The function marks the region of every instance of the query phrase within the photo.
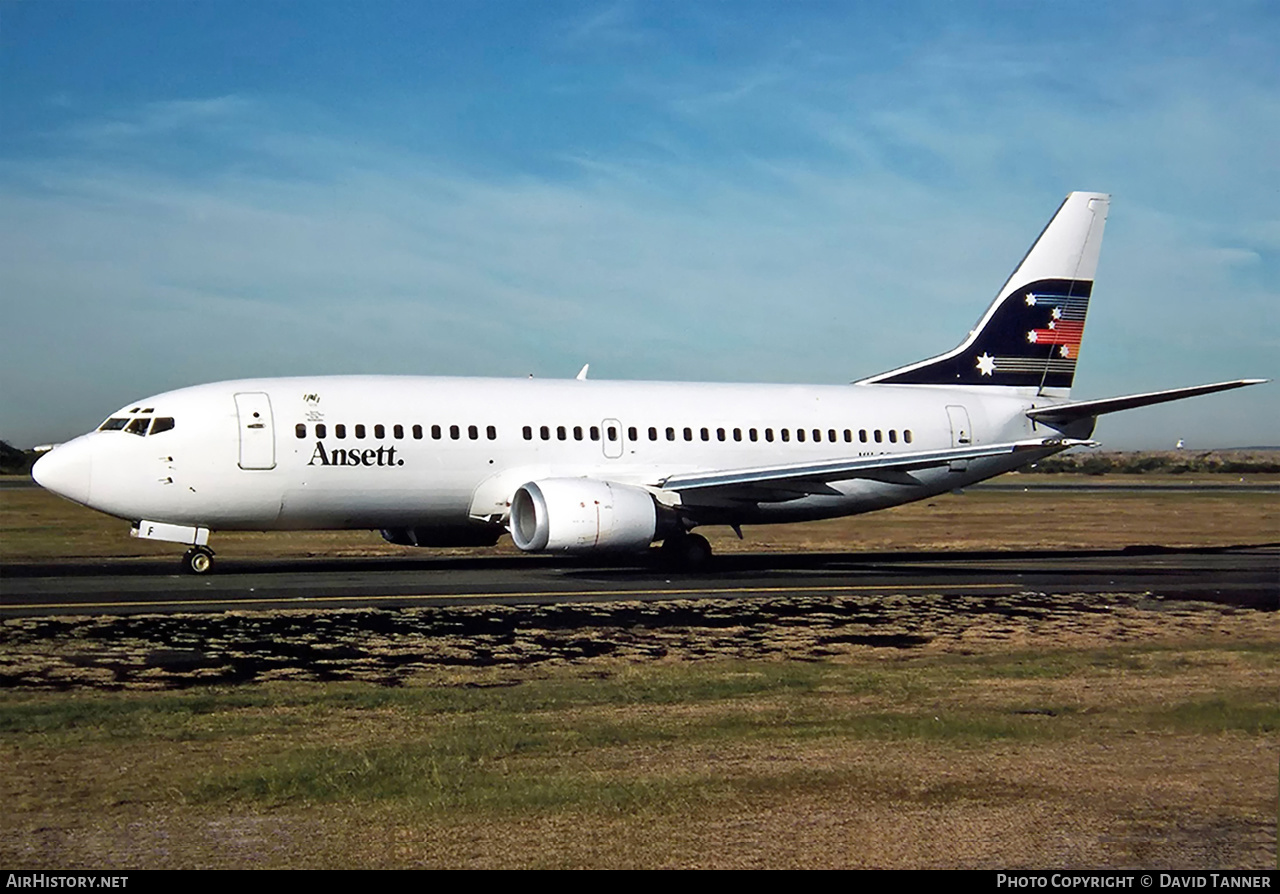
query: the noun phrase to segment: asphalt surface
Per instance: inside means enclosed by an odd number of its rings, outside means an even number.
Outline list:
[[[1266,610],[1280,608],[1280,543],[1223,548],[1092,550],[997,552],[748,554],[716,556],[705,572],[675,573],[650,564],[602,565],[548,557],[299,559],[295,560],[219,560],[215,573],[200,577],[178,574],[175,559],[92,560],[10,565],[0,570],[0,617],[79,614],[124,614],[308,608],[491,605],[545,605],[580,602],[653,601],[666,599],[888,594],[977,595],[1099,593],[1147,593],[1157,598],[1198,600]]]

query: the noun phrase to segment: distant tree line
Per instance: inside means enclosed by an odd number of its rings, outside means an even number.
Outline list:
[[[31,467],[40,454],[33,450],[23,450],[13,447],[5,441],[0,441],[0,474],[30,474]]]
[[[1055,474],[1062,473],[1094,475],[1111,474],[1175,474],[1200,473],[1255,474],[1280,473],[1280,451],[1268,450],[1222,450],[1218,451],[1097,452],[1085,451],[1064,453],[1041,461],[1023,471],[1027,473]]]

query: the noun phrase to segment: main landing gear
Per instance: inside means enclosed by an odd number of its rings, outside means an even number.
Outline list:
[[[660,556],[664,565],[677,570],[694,571],[703,569],[711,561],[712,549],[706,538],[698,534],[683,533],[667,537],[660,548]]]
[[[188,573],[200,575],[209,573],[213,569],[214,552],[206,546],[194,546],[184,554],[182,561],[183,570]]]

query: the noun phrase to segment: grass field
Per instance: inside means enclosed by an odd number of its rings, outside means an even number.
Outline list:
[[[489,655],[543,649],[545,660],[445,664],[396,678],[397,684],[297,682],[284,675],[256,684],[163,690],[143,672],[130,687],[111,688],[112,676],[74,674],[104,652],[157,648],[129,637],[127,622],[102,619],[0,621],[0,648],[11,661],[58,660],[71,669],[54,690],[13,684],[0,692],[0,863],[14,867],[734,867],[1032,867],[1275,868],[1280,762],[1280,612],[1150,600],[1138,594],[1044,598],[1017,603],[886,594],[854,605],[819,599],[742,603],[599,608],[595,627],[569,621],[573,614],[472,608],[375,613],[280,613],[287,625],[257,616],[165,616],[165,645],[217,652],[212,629],[252,630],[298,648],[348,649],[348,629],[364,630],[362,648],[460,649],[455,631],[490,621]],[[1275,495],[974,493],[854,519],[751,531],[741,547],[730,534],[717,548],[858,550],[1262,543],[1279,541]],[[0,562],[174,552],[174,548],[129,540],[126,527],[35,491],[0,491]],[[404,554],[368,534],[220,536],[219,555]],[[433,627],[422,634],[395,623],[429,615]],[[594,655],[593,635],[631,646]]]

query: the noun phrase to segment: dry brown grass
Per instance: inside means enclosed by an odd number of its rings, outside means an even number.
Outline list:
[[[704,641],[695,625],[672,632],[664,659],[583,658],[530,668],[438,667],[391,691],[365,685],[276,684],[169,695],[137,693],[91,696],[8,693],[0,702],[6,770],[0,778],[0,861],[12,866],[173,867],[988,867],[1267,868],[1275,865],[1280,672],[1280,614],[1202,605],[1162,605],[1118,598],[1109,612],[1061,610],[1026,618],[977,614],[962,622],[930,624],[931,642],[910,650],[845,645],[834,654],[800,632],[778,632],[787,649],[776,661],[690,660],[677,644]],[[440,761],[444,800],[416,783]],[[316,788],[309,769],[318,757],[338,761]],[[255,793],[254,780],[277,780],[273,793]],[[734,655],[731,631],[721,631],[724,654]]]
[[[1276,862],[1280,613],[1116,596],[1065,597],[1034,612],[1002,613],[998,604],[887,596],[844,621],[818,603],[809,620],[703,629],[694,618],[680,627],[591,631],[521,620],[499,666],[425,666],[398,686],[285,682],[162,693],[100,693],[68,671],[66,693],[0,689],[0,862],[16,868],[217,867],[1040,867],[1275,868]],[[1277,541],[1275,495],[971,493],[854,519],[751,531],[746,544],[718,537],[720,550],[1112,547],[1141,543],[1201,545]],[[0,491],[0,562],[71,556],[172,554],[173,546],[132,541],[121,524],[35,491]],[[154,649],[154,644],[34,620],[5,622],[30,634],[11,650],[23,660],[95,672],[85,656]],[[220,536],[222,555],[402,554],[367,533]],[[343,647],[467,653],[456,633],[397,638],[383,633]],[[908,630],[921,636],[908,648],[883,648],[829,640],[834,625],[844,633]],[[607,657],[555,657],[555,644],[608,635],[630,646]],[[442,800],[418,783],[437,758],[465,796]],[[527,647],[552,654],[551,661],[521,665],[514,654]],[[299,782],[317,763],[334,769],[317,783]],[[325,615],[294,616],[295,623],[317,627]]]

